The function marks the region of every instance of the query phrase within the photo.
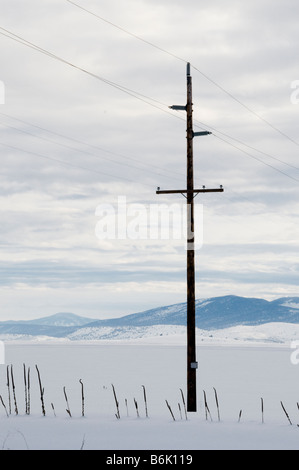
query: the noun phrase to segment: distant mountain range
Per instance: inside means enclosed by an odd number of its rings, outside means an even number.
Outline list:
[[[6,321],[0,322],[0,336],[6,335],[37,336],[47,336],[57,338],[81,339],[85,337],[88,330],[88,337],[93,339],[112,338],[121,331],[131,332],[134,338],[141,327],[167,326],[186,326],[186,302],[172,305],[161,307],[117,318],[102,320],[96,320],[69,313],[60,313],[34,320],[22,321]],[[299,324],[299,297],[293,297],[281,298],[274,301],[267,301],[263,299],[231,296],[217,297],[196,301],[196,327],[205,330],[215,330],[242,325],[252,326],[278,322]]]

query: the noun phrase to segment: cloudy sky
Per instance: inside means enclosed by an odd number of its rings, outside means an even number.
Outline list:
[[[146,216],[156,204],[185,204],[181,195],[156,195],[156,188],[180,189],[186,186],[186,112],[171,111],[169,105],[186,103],[186,63],[190,61],[193,84],[194,130],[210,130],[213,135],[194,139],[195,186],[224,187],[224,193],[197,195],[196,204],[203,206],[203,217],[196,220],[199,238],[203,228],[203,247],[196,252],[196,298],[231,294],[270,299],[299,295],[299,161],[298,157],[299,85],[298,53],[299,39],[299,3],[295,0],[224,0],[121,0],[2,0],[0,30],[1,71],[0,79],[5,88],[5,103],[0,104],[1,150],[0,192],[1,236],[0,320],[31,319],[65,311],[96,318],[109,318],[186,300],[186,253],[183,240],[99,238],[96,230],[102,207],[115,208],[116,215],[125,208],[117,203],[126,200],[125,211],[138,203]]]

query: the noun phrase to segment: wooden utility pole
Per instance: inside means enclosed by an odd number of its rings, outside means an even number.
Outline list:
[[[196,344],[195,299],[195,260],[194,211],[194,198],[198,193],[217,192],[224,192],[222,187],[215,189],[194,189],[193,162],[193,137],[198,136],[208,135],[212,132],[205,131],[193,133],[193,114],[192,91],[192,78],[190,72],[190,65],[188,62],[187,67],[187,102],[186,106],[173,105],[169,108],[176,110],[185,110],[187,115],[187,190],[160,190],[160,188],[155,192],[158,194],[182,194],[186,197],[187,203],[187,411],[192,412],[197,412],[196,385],[196,370],[198,366],[196,359]]]
[[[196,411],[196,371],[197,367],[196,356],[195,317],[195,261],[194,244],[195,240],[194,227],[194,193],[193,158],[193,127],[192,78],[190,74],[190,64],[187,65],[187,103],[186,107],[187,119],[187,231],[187,320],[187,381],[188,385],[187,404],[188,411]]]

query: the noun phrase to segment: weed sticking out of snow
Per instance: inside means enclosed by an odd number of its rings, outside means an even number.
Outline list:
[[[278,346],[199,346],[197,351],[199,366],[197,379],[198,391],[198,412],[187,414],[185,399],[186,394],[185,347],[178,345],[157,344],[151,345],[114,342],[107,344],[83,342],[77,343],[54,344],[10,343],[6,345],[7,365],[0,366],[0,445],[2,449],[101,449],[105,450],[172,449],[297,449],[299,440],[299,418],[297,388],[298,368],[290,362],[290,349]]]

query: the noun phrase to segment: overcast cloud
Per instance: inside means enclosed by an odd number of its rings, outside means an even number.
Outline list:
[[[1,80],[5,86],[5,104],[0,104],[1,150],[0,195],[1,221],[0,320],[34,318],[65,311],[96,318],[109,318],[186,300],[186,254],[183,240],[99,240],[95,233],[97,223],[96,208],[104,204],[116,207],[119,196],[125,196],[128,204],[139,203],[149,210],[152,204],[184,204],[185,199],[178,195],[156,196],[156,186],[167,189],[185,188],[186,182],[186,133],[185,112],[173,112],[166,106],[186,103],[186,62],[190,61],[193,81],[194,128],[211,130],[214,135],[194,140],[195,186],[224,187],[224,193],[198,195],[195,202],[203,205],[203,247],[197,251],[196,298],[232,294],[271,299],[298,295],[299,259],[299,164],[298,157],[299,81],[298,57],[299,35],[299,3],[294,0],[212,1],[192,0],[73,0],[94,15],[65,0],[2,0],[0,30]],[[34,49],[33,44],[57,56],[53,58]],[[131,35],[111,25],[108,21],[128,31]],[[57,59],[63,59],[81,70]]]

